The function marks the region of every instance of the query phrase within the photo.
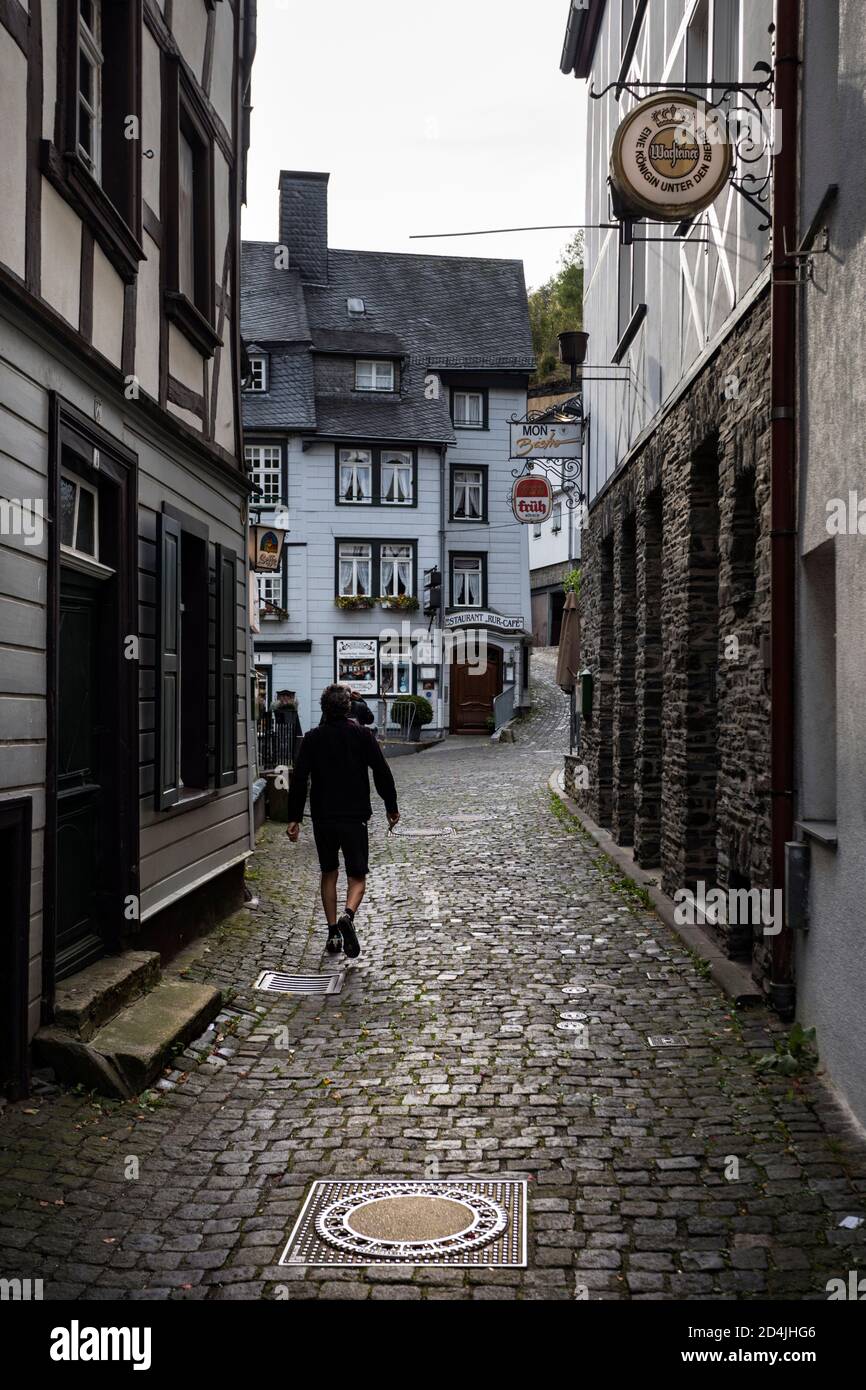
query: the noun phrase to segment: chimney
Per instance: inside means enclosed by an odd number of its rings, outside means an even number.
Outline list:
[[[326,283],[328,279],[327,204],[329,173],[287,171],[280,172],[279,185],[280,208],[279,221],[280,242],[289,248],[289,267],[298,270],[303,281],[313,283]]]

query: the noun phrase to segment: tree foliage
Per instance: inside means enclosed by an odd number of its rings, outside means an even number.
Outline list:
[[[562,368],[559,359],[558,333],[582,328],[584,235],[580,230],[567,245],[560,256],[560,268],[547,282],[529,293],[529,310],[534,349],[537,361],[535,381],[541,382],[561,374]]]

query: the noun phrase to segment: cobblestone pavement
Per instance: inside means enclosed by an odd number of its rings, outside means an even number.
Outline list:
[[[461,739],[396,763],[406,833],[386,840],[382,812],[374,820],[374,870],[360,922],[364,953],[339,995],[327,1000],[277,998],[252,991],[261,968],[320,969],[323,937],[311,833],[293,848],[277,826],[264,829],[252,872],[263,905],[240,913],[201,946],[189,974],[235,991],[218,1026],[179,1058],[157,1095],[122,1104],[64,1091],[7,1107],[0,1123],[0,1276],[43,1278],[45,1297],[458,1299],[575,1298],[826,1298],[826,1282],[864,1264],[865,1229],[842,1229],[843,1217],[866,1213],[866,1154],[819,1080],[760,1079],[752,1063],[781,1030],[760,1010],[737,1016],[681,944],[621,882],[568,816],[554,812],[546,781],[562,755],[566,704],[551,682],[552,656],[536,660],[536,714],[519,725],[514,746]],[[279,1268],[277,1262],[312,1178],[507,1174],[530,1177],[529,1265],[525,1270]],[[587,1047],[557,1026],[564,1011],[587,1014]],[[652,1049],[647,1035],[677,1033],[686,1039],[682,1049]]]

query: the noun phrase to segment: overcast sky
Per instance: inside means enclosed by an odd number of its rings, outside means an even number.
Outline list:
[[[537,286],[558,268],[559,252],[574,233],[567,231],[519,233],[493,237],[411,241],[410,234],[580,222],[583,212],[584,84],[558,70],[570,0],[372,0],[258,0],[258,43],[253,72],[252,141],[244,232],[246,239],[277,239],[277,179],[280,168],[330,171],[329,240],[331,247],[521,258],[529,287]]]

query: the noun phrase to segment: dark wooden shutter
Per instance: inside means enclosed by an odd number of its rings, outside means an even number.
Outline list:
[[[237,762],[237,553],[232,549],[217,544],[215,548],[216,575],[216,787],[223,787],[236,783],[238,779]]]
[[[157,810],[163,810],[177,803],[180,793],[180,752],[178,732],[180,723],[181,563],[181,528],[178,522],[165,514],[157,514],[158,609],[157,738],[155,799]]]

